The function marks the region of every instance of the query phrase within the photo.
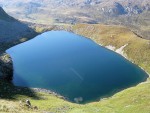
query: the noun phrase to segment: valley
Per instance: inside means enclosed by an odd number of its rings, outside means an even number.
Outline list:
[[[120,0],[72,0],[72,3],[68,0],[41,0],[28,0],[24,1],[16,0],[10,1],[12,0],[1,0],[0,5],[1,6],[5,9],[7,13],[16,18],[21,20],[26,21],[42,24],[50,25],[68,23],[66,24],[85,23],[94,24],[98,23],[103,24],[118,25],[122,25],[127,27],[140,36],[146,39],[150,39],[150,25],[149,27],[150,19],[150,7],[149,0],[126,0],[128,1]]]
[[[138,66],[142,69],[149,74],[150,72],[150,46],[149,35],[149,31],[150,26],[149,22],[149,5],[146,4],[150,2],[146,0],[140,1],[136,1],[137,6],[134,11],[129,12],[122,10],[118,12],[116,6],[117,2],[114,9],[114,1],[110,2],[109,0],[102,1],[98,0],[79,0],[71,2],[67,0],[50,1],[46,0],[41,1],[37,0],[32,1],[28,0],[20,2],[19,0],[12,1],[8,0],[0,0],[0,6],[7,8],[7,12],[12,16],[9,16],[1,7],[0,10],[0,67],[0,76],[4,75],[3,71],[5,66],[11,65],[11,59],[8,54],[5,53],[6,50],[11,47],[24,42],[35,37],[40,34],[47,31],[58,30],[62,30],[71,32],[87,38],[92,40],[96,43],[104,47],[112,50],[117,52],[130,61]],[[11,83],[7,82],[6,80],[0,79],[0,112],[4,113],[7,112],[13,113],[17,112],[24,113],[45,113],[49,112],[60,113],[64,112],[65,113],[107,113],[111,112],[118,113],[149,113],[150,107],[150,80],[148,76],[147,80],[139,84],[123,90],[115,94],[110,97],[101,99],[101,100],[85,104],[72,103],[64,99],[60,96],[52,92],[36,91],[33,89],[26,87],[19,87],[15,86]],[[105,5],[106,8],[111,6],[114,10],[108,20],[107,11],[102,13],[99,16],[97,10],[98,7],[103,8]],[[121,2],[123,8],[133,2],[132,0],[128,0],[128,2]],[[31,103],[31,107],[26,106],[26,102],[27,98]],[[104,13],[107,15],[102,15]],[[47,3],[47,6],[44,5]],[[23,21],[17,20],[19,19]]]

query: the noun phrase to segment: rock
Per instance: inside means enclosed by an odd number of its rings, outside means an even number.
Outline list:
[[[29,107],[31,107],[31,104],[29,100],[26,100],[26,105]]]
[[[26,108],[38,110],[37,106],[32,107],[30,100],[26,99],[28,100],[20,100],[19,102],[19,106],[23,108]]]
[[[79,98],[74,98],[74,101],[77,103],[79,103],[83,101],[83,98],[81,97],[77,97]]]
[[[38,107],[36,106],[33,107],[34,110],[38,110]]]
[[[13,74],[13,65],[12,60],[10,56],[11,55],[9,55],[6,53],[5,53],[1,55],[0,58],[0,79],[4,79],[9,81],[12,80]]]

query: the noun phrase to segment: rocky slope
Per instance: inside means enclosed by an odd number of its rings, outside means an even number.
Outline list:
[[[0,31],[1,29],[0,34],[0,43],[4,42],[8,42],[16,40],[24,36],[33,32],[34,32],[33,30],[29,28],[26,24],[22,23],[19,21],[10,16],[0,7]]]
[[[10,16],[0,7],[0,78],[1,78],[5,79],[10,80],[12,79],[13,71],[12,61],[9,55],[5,53],[5,50],[14,45],[18,43],[20,43],[22,42],[24,38],[28,38],[36,35],[37,33],[32,29],[28,27],[29,26],[17,20]]]
[[[150,39],[150,4],[149,0],[96,0],[70,0],[58,0],[28,0],[24,1],[20,0],[1,0],[0,3],[1,6],[6,9],[7,12],[14,17],[20,19],[27,21],[38,23],[48,24],[57,23],[73,23],[71,24],[78,23],[101,23],[123,25],[130,27],[133,31],[137,33],[143,37],[147,39]]]
[[[128,1],[120,0],[72,0],[70,3],[70,0],[25,0],[27,1],[16,0],[10,1],[12,0],[1,0],[0,5],[7,9],[8,13],[9,13],[14,16],[20,18],[19,16],[21,13],[23,17],[26,17],[32,19],[36,19],[31,16],[33,14],[39,13],[38,14],[44,13],[44,14],[52,16],[52,18],[57,18],[58,15],[56,14],[61,14],[69,17],[69,14],[75,14],[73,18],[72,16],[72,19],[79,15],[83,13],[82,17],[90,17],[94,16],[93,13],[97,14],[98,17],[100,14],[104,14],[104,16],[108,15],[109,16],[129,15],[136,14],[140,14],[146,11],[150,11],[150,5],[149,0],[142,0],[144,1],[138,0],[126,0]]]
[[[12,80],[13,76],[13,66],[11,57],[7,54],[6,53],[0,56],[0,79],[4,79],[10,81],[8,80]]]

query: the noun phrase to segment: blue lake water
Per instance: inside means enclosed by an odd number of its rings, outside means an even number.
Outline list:
[[[13,83],[17,86],[23,86],[49,89],[58,93],[68,98],[71,102],[79,101],[82,103],[99,100],[101,98],[105,97],[110,96],[116,92],[129,87],[136,85],[141,82],[145,81],[148,76],[144,71],[121,56],[107,49],[100,46],[91,40],[87,38],[71,33],[64,31],[50,31],[42,34],[38,36],[31,40],[13,47],[7,50],[7,51],[11,56],[13,60],[14,72]]]

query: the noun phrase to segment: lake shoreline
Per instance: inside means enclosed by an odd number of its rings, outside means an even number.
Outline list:
[[[150,77],[150,73],[149,73],[142,67],[136,64],[131,60],[128,58],[126,54],[124,54],[124,50],[123,50],[128,44],[125,45],[116,50],[115,49],[115,47],[111,46],[110,47],[101,45],[102,44],[98,44],[101,46],[114,52],[120,55],[130,62],[137,66],[142,70],[148,75],[149,75],[148,79]],[[116,51],[119,50],[121,48],[123,47],[125,47],[119,51]]]
[[[109,41],[108,39],[108,43],[107,44],[107,39],[103,38],[105,39],[101,38],[103,39],[100,38],[101,33],[100,35],[99,33],[98,31],[94,31],[95,30],[98,26],[95,24],[90,25],[86,24],[78,24],[76,25],[74,26],[76,27],[72,26],[75,28],[72,28],[72,31],[70,31],[78,35],[82,36],[91,40],[94,41],[94,42],[102,47],[103,47],[120,55],[130,62],[137,66],[145,72],[149,76],[148,79],[150,78],[150,72],[149,74],[148,70],[145,69],[141,66],[137,64],[139,63],[136,63],[136,59],[134,62],[134,58],[129,58],[127,54],[124,52],[127,52],[123,50],[130,45],[128,44],[130,43],[125,43],[125,44],[119,47],[120,46],[117,46],[121,44],[117,44],[114,46],[113,47],[114,43],[110,44],[112,43],[109,44],[110,39]],[[118,26],[118,28],[120,27],[122,30],[122,28],[127,30],[132,33],[137,37],[137,41],[138,39],[139,37],[139,41],[144,40],[146,40],[142,38],[135,34],[129,29],[124,27],[124,26]],[[110,25],[104,25],[100,24],[100,26],[106,28],[104,27],[109,27],[111,28],[113,25],[110,27]],[[113,40],[114,36],[112,36],[116,34],[115,33],[111,35],[110,36],[109,38],[111,37]],[[93,31],[95,32],[95,34],[97,34],[97,32],[99,35],[94,36],[96,35],[93,35]],[[87,32],[87,30],[88,30],[91,29],[91,31]],[[99,30],[101,30],[100,28]]]
[[[64,100],[68,101],[69,100],[65,97],[51,90],[46,89],[42,88],[30,88],[31,90],[38,93],[38,92],[50,94]]]
[[[150,74],[140,66],[136,64],[125,55],[123,53],[122,55],[124,47],[120,52],[116,52],[115,50],[112,50],[112,48],[108,48],[107,46],[104,46],[95,41],[91,39],[91,40],[95,42],[101,46],[110,50],[122,56],[129,61],[136,65],[150,76]],[[50,90],[48,90],[40,88],[29,88],[36,92],[40,92],[45,93],[52,94],[57,97],[68,101],[66,98]],[[145,82],[148,80],[144,81]],[[80,36],[82,36],[81,34]],[[86,38],[88,38],[87,36]],[[139,84],[141,84],[140,82]],[[122,89],[121,91],[123,91]],[[74,32],[73,31],[73,33],[74,33]],[[76,33],[75,32],[75,34],[76,34]],[[90,38],[89,37],[89,39],[90,39]],[[142,81],[142,83],[143,83],[143,82]],[[134,87],[134,86],[133,85],[133,87]]]

